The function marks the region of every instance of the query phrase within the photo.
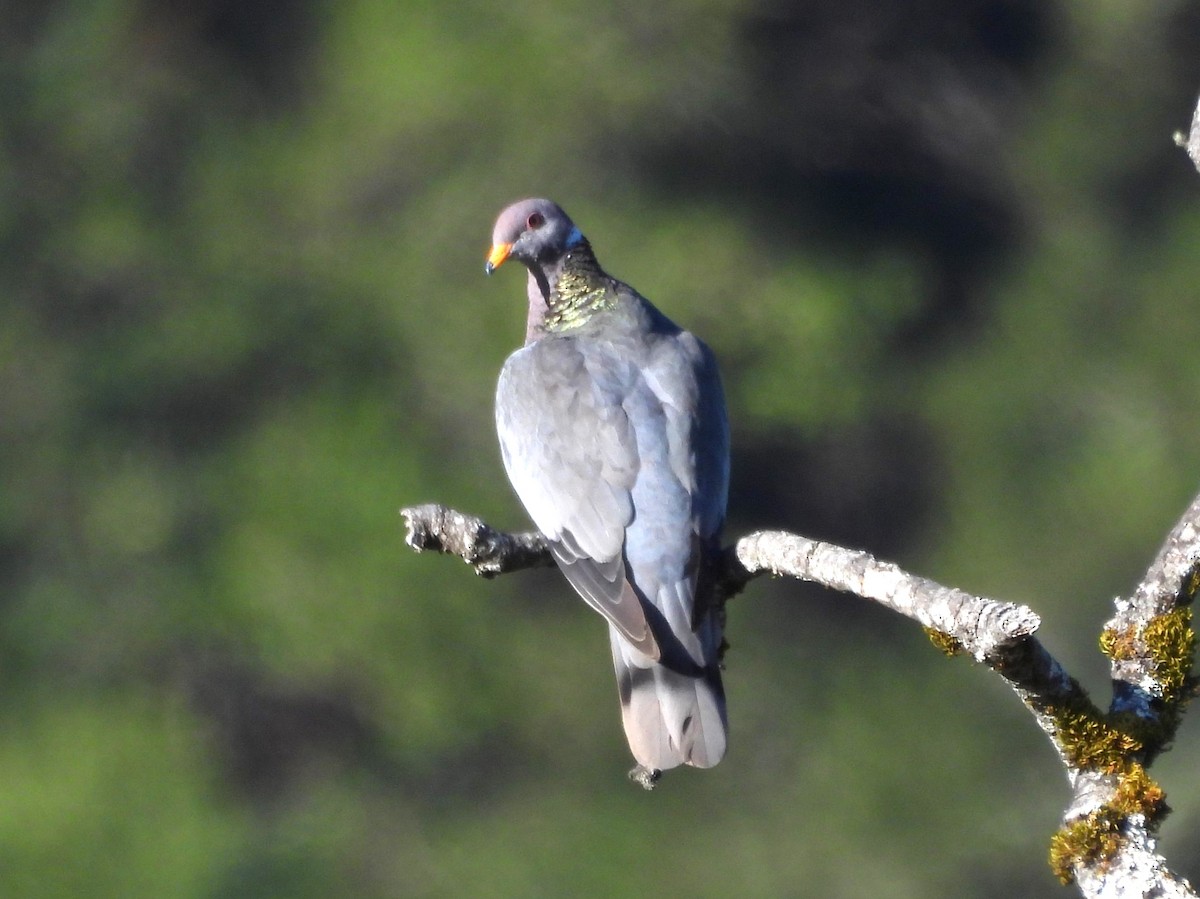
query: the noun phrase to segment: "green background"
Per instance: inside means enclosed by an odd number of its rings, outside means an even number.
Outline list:
[[[399,507],[439,500],[513,529],[529,526],[501,471],[490,412],[496,372],[524,332],[524,279],[518,269],[481,274],[495,213],[521,195],[551,195],[579,221],[605,265],[711,344],[723,364],[735,438],[729,537],[770,525],[867,549],[944,583],[1036,608],[1047,646],[1106,703],[1106,666],[1095,645],[1114,596],[1129,591],[1200,484],[1199,178],[1170,136],[1188,125],[1200,79],[1200,4],[1183,2],[819,2],[507,3],[57,0],[0,7],[0,845],[0,895],[44,897],[308,897],[644,895],[895,897],[1062,895],[1044,860],[1069,791],[1051,747],[999,678],[965,660],[943,660],[913,624],[852,598],[782,581],[756,581],[728,611],[730,754],[716,770],[672,772],[653,795],[632,788],[603,623],[550,571],[480,581],[459,562],[406,550]],[[1200,876],[1198,726],[1190,721],[1155,769],[1174,808],[1161,847],[1182,874]]]

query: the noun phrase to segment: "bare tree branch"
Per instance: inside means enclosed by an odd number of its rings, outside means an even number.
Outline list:
[[[551,567],[554,563],[542,535],[537,532],[509,534],[496,531],[478,517],[459,512],[437,504],[427,504],[400,510],[408,528],[406,543],[416,551],[432,550],[458,556],[475,569],[480,576],[489,577],[531,567]]]
[[[908,574],[892,564],[879,561],[869,554],[779,531],[760,531],[743,538],[712,563],[721,602],[736,594],[750,579],[764,573],[790,576],[876,601],[950,638],[963,650],[982,661],[1038,629],[1040,618],[1026,607],[984,599]],[[554,565],[543,539],[537,532],[507,534],[496,530],[478,518],[435,503],[400,510],[408,527],[406,542],[416,551],[431,550],[459,556],[484,577],[527,568]]]
[[[748,571],[790,576],[881,603],[930,629],[953,639],[959,649],[982,661],[1003,656],[1005,649],[1036,631],[1041,621],[1037,615],[1026,607],[985,599],[908,574],[892,563],[881,562],[869,554],[779,531],[759,531],[739,540],[736,545],[736,557]]]
[[[1174,734],[1182,709],[1195,688],[1191,672],[1194,638],[1190,625],[1190,601],[1200,581],[1200,500],[1199,496],[1170,533],[1133,597],[1116,600],[1116,614],[1106,627],[1101,643],[1113,662],[1114,696],[1108,714],[1100,711],[1079,684],[1034,636],[1041,619],[1029,608],[973,595],[908,573],[869,554],[779,531],[760,531],[742,538],[707,563],[717,602],[724,603],[760,573],[789,576],[876,601],[921,624],[938,647],[949,654],[967,653],[999,674],[1012,687],[1050,739],[1065,768],[1074,795],[1051,847],[1051,865],[1064,883],[1073,881],[1087,897],[1196,897],[1187,882],[1171,872],[1155,850],[1155,834],[1167,810],[1162,790],[1146,775],[1146,767]],[[402,510],[408,526],[407,542],[416,550],[432,549],[460,556],[483,577],[553,563],[542,536],[534,532],[507,534],[495,530],[476,517],[431,504]]]

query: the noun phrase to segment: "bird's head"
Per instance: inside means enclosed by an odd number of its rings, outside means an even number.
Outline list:
[[[489,274],[511,257],[528,266],[543,266],[559,259],[571,249],[583,241],[583,236],[568,216],[557,204],[545,199],[526,199],[508,206],[498,217],[493,233],[493,243],[485,265],[485,272]]]

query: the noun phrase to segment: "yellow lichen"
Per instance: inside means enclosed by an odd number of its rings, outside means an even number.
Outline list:
[[[931,627],[924,627],[923,631],[934,646],[948,657],[953,657],[964,652],[964,648],[961,642],[951,635],[947,633]]]
[[[1101,632],[1098,643],[1101,650],[1105,655],[1111,658],[1115,657],[1115,645],[1118,633],[1114,628],[1106,628]]]
[[[1195,680],[1192,676],[1196,637],[1191,625],[1191,607],[1180,605],[1168,612],[1151,618],[1143,630],[1142,639],[1149,655],[1154,664],[1154,676],[1161,686],[1163,699],[1168,702],[1187,701],[1195,691]]]
[[[1053,720],[1056,738],[1062,747],[1065,760],[1072,768],[1095,770],[1114,774],[1125,766],[1132,755],[1142,750],[1145,744],[1135,730],[1125,726],[1127,720],[1104,715],[1083,695],[1070,701],[1045,708],[1043,712]]]
[[[1052,836],[1049,854],[1050,867],[1063,885],[1070,885],[1074,880],[1073,868],[1080,863],[1093,864],[1113,858],[1119,852],[1121,837],[1113,822],[1100,809],[1064,827]]]
[[[1117,776],[1116,788],[1108,802],[1087,815],[1063,826],[1051,840],[1049,865],[1064,885],[1074,881],[1074,870],[1081,865],[1102,867],[1120,851],[1124,830],[1132,817],[1140,816],[1148,826],[1154,827],[1168,811],[1163,790],[1149,777],[1140,759],[1146,758],[1147,750],[1160,747],[1174,735],[1184,703],[1196,692],[1196,680],[1192,674],[1196,640],[1189,607],[1183,604],[1150,619],[1143,628],[1107,629],[1100,634],[1100,649],[1114,661],[1131,661],[1145,654],[1153,665],[1152,675],[1160,686],[1163,703],[1157,715],[1149,717],[1129,711],[1110,715],[1103,714],[1080,692],[1064,703],[1040,709],[1054,723],[1056,740],[1063,748],[1064,759],[1072,768],[1097,771]],[[1191,573],[1185,588],[1189,602],[1200,588],[1200,566]]]
[[[1192,569],[1184,587],[1183,599],[1189,602],[1193,600],[1200,589],[1200,565],[1195,565]]]
[[[1073,868],[1078,864],[1102,865],[1116,855],[1121,849],[1122,830],[1131,817],[1139,814],[1151,826],[1166,813],[1165,795],[1159,786],[1149,777],[1141,764],[1132,761],[1120,777],[1114,795],[1107,803],[1087,815],[1064,826],[1051,839],[1049,859],[1053,871],[1063,884],[1070,884],[1074,878]]]
[[[1132,711],[1124,711],[1109,714],[1104,718],[1113,729],[1126,735],[1137,742],[1139,749],[1162,746],[1172,734],[1167,729],[1162,716],[1147,717]]]
[[[1119,778],[1117,790],[1107,806],[1124,818],[1140,814],[1148,821],[1155,821],[1168,811],[1165,801],[1165,792],[1148,775],[1144,767],[1136,762],[1130,765],[1129,770]]]
[[[1136,634],[1133,628],[1121,630],[1109,628],[1102,631],[1099,642],[1102,652],[1110,658],[1116,661],[1128,660],[1136,657],[1137,651]]]
[[[1152,665],[1150,673],[1159,686],[1162,703],[1153,718],[1126,715],[1110,718],[1110,723],[1123,732],[1136,734],[1146,747],[1163,746],[1175,733],[1185,704],[1196,694],[1197,680],[1192,673],[1195,652],[1196,636],[1191,626],[1191,610],[1189,606],[1180,605],[1167,612],[1151,618],[1141,629],[1129,628],[1121,630],[1110,628],[1101,633],[1100,648],[1115,661],[1130,661],[1144,655]]]

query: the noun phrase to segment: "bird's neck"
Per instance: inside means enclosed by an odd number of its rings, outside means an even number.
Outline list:
[[[616,302],[616,294],[611,281],[598,264],[589,243],[582,239],[559,259],[536,270],[531,269],[530,299],[534,299],[535,283],[544,305],[540,325],[542,331],[552,333],[567,331],[578,327],[590,320],[597,312],[610,307]]]

